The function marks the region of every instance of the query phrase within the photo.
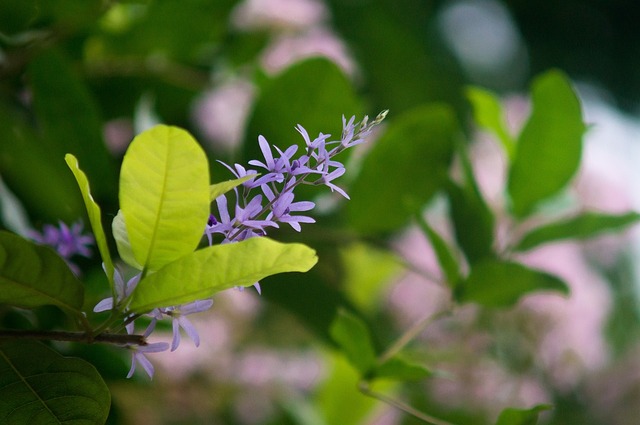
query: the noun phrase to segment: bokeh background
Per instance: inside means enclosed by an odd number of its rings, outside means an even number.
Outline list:
[[[117,212],[118,166],[132,136],[159,122],[182,126],[194,134],[209,154],[214,182],[231,177],[214,159],[243,163],[257,156],[257,134],[283,148],[297,141],[296,123],[313,133],[339,134],[341,115],[373,116],[389,108],[389,120],[425,103],[443,102],[453,107],[466,134],[478,183],[504,234],[509,228],[504,211],[505,160],[496,142],[473,125],[464,87],[478,84],[501,95],[511,130],[519,130],[529,111],[527,90],[534,75],[552,68],[564,70],[576,86],[588,124],[581,168],[565,194],[548,208],[594,209],[613,213],[640,210],[639,125],[640,77],[640,4],[631,1],[365,0],[128,0],[5,0],[0,3],[0,226],[22,234],[60,220],[70,223],[83,217],[82,201],[62,158],[67,151],[77,155],[107,220]],[[360,311],[370,324],[380,349],[424,317],[435,317],[410,346],[413,355],[438,372],[433,377],[411,384],[385,383],[382,390],[422,410],[459,424],[493,424],[502,408],[550,403],[556,407],[541,418],[544,424],[637,424],[640,419],[640,285],[637,229],[584,242],[557,242],[521,256],[520,261],[561,276],[572,288],[570,297],[536,293],[507,311],[486,311],[469,305],[442,317],[438,313],[450,309],[450,291],[442,286],[432,248],[411,224],[377,239],[362,238],[350,229],[333,197],[323,196],[317,224],[305,226],[301,235],[283,231],[272,237],[304,242],[318,250],[322,262],[308,275],[277,276],[263,282],[263,293],[229,291],[215,297],[213,310],[194,319],[203,344],[197,349],[186,340],[177,352],[150,356],[158,370],[152,382],[142,375],[126,381],[127,354],[107,347],[64,346],[63,351],[90,359],[106,379],[114,396],[110,424],[354,424],[387,425],[420,423],[414,418],[356,391],[357,375],[328,336],[328,325],[340,305]],[[78,259],[94,301],[101,299],[106,289],[98,259]],[[451,229],[437,197],[425,213],[444,234]],[[48,310],[38,319],[63,320]],[[309,190],[309,199],[322,195]]]

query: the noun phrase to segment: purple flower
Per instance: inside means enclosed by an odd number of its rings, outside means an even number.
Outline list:
[[[169,344],[165,342],[160,342],[144,345],[129,345],[128,347],[132,352],[132,362],[131,367],[127,375],[127,378],[131,378],[136,370],[136,365],[140,364],[151,379],[153,378],[154,372],[154,368],[151,362],[146,358],[145,354],[165,351],[169,348]],[[155,327],[155,323],[152,323],[147,329],[143,335],[145,338],[149,336]]]
[[[31,237],[36,242],[53,247],[66,262],[75,274],[80,274],[80,269],[69,259],[75,255],[87,257],[91,257],[91,251],[89,247],[94,244],[94,240],[93,236],[83,234],[83,223],[80,219],[70,227],[60,220],[58,227],[48,224],[43,226],[42,234],[36,231],[29,232]]]
[[[213,304],[213,300],[209,299],[205,300],[200,300],[180,306],[159,309],[162,314],[169,316],[172,320],[173,338],[171,346],[171,351],[175,351],[179,346],[181,337],[180,332],[181,327],[194,343],[197,348],[200,343],[199,336],[196,329],[186,316],[192,314],[205,311],[211,308]]]
[[[115,304],[113,297],[106,298],[97,303],[93,310],[95,313],[111,310],[117,305],[131,295],[131,294],[139,282],[141,276],[139,272],[125,283],[121,273],[116,267],[114,270],[114,280],[116,296]],[[104,263],[103,268],[104,270]]]

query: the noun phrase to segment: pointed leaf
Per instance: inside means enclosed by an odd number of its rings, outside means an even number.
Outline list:
[[[352,199],[346,206],[350,224],[360,232],[371,233],[390,231],[404,226],[419,207],[427,203],[434,193],[442,187],[447,178],[448,169],[453,153],[453,140],[458,128],[453,112],[448,106],[438,105],[428,105],[411,110],[390,123],[385,133],[375,144],[364,159],[361,170],[350,190]]]
[[[439,264],[448,285],[452,287],[456,285],[460,277],[460,270],[458,262],[446,241],[434,230],[429,225],[421,214],[416,215],[418,223],[423,232],[430,242],[435,252]]]
[[[480,195],[478,190],[471,185],[459,186],[451,181],[447,186],[447,193],[450,204],[450,212],[454,226],[456,240],[470,263],[474,263],[486,258],[494,256],[493,250],[494,234],[494,216]]]
[[[577,170],[581,159],[582,137],[586,127],[583,122],[580,103],[566,76],[558,71],[550,71],[536,78],[532,87],[532,112],[519,137],[515,158],[509,171],[508,190],[511,197],[513,213],[521,217],[531,212],[537,203],[555,194],[567,184]]]
[[[632,212],[620,215],[612,215],[593,212],[587,212],[576,217],[567,220],[551,223],[537,228],[531,231],[522,238],[515,248],[518,251],[525,251],[545,243],[565,239],[586,239],[603,232],[616,230],[637,222],[640,218],[640,213]]]
[[[208,298],[218,292],[237,286],[251,286],[263,278],[274,274],[288,272],[306,272],[318,261],[314,250],[302,244],[283,244],[264,237],[247,239],[242,242],[211,246],[197,251],[169,264],[160,270],[148,276],[140,282],[133,294],[129,308],[138,313],[143,313],[158,307],[168,307]]]
[[[370,372],[375,365],[376,361],[376,354],[371,339],[370,331],[364,321],[353,314],[343,309],[339,309],[330,329],[330,334],[334,340],[340,347],[349,361],[363,376]]]
[[[24,340],[20,341],[0,341],[0,424],[104,424],[110,410],[110,393],[102,378],[91,364],[81,359],[63,357],[40,342]]]
[[[418,381],[423,379],[432,375],[432,372],[427,367],[410,361],[399,356],[395,356],[375,368],[373,374],[375,378],[383,378],[404,381]]]
[[[91,195],[89,182],[85,174],[79,167],[77,159],[71,154],[66,154],[65,160],[75,177],[81,192],[95,239],[104,264],[108,280],[111,288],[114,288],[113,276],[114,272],[114,268],[106,238],[102,225],[101,216],[101,210]]]
[[[188,132],[176,127],[159,125],[138,135],[131,144],[123,160],[120,182],[120,203],[133,253],[137,262],[150,270],[158,270],[163,266],[195,250],[202,237],[209,212],[209,170],[207,158],[203,150]]]
[[[210,201],[214,201],[216,198],[225,193],[240,185],[250,179],[255,177],[255,175],[251,176],[246,176],[241,178],[225,181],[215,184],[211,185],[209,189],[211,194],[209,195]]]
[[[472,105],[475,122],[482,128],[494,134],[501,143],[509,158],[513,157],[515,150],[515,143],[507,129],[504,120],[502,107],[499,100],[493,93],[477,87],[467,87],[466,94],[468,99]]]
[[[529,409],[525,409],[507,408],[502,411],[495,425],[536,425],[538,422],[539,413],[545,411],[553,409],[552,405],[541,404]]]
[[[37,245],[11,233],[0,231],[0,304],[7,304],[25,308],[33,308],[45,305],[54,305],[74,315],[81,315],[80,309],[83,303],[84,289],[80,281],[76,278],[62,258],[57,255],[50,247]]]
[[[142,270],[143,268],[136,260],[132,250],[122,212],[122,210],[119,210],[112,223],[112,231],[120,257],[125,263],[138,270]]]
[[[514,304],[522,297],[529,293],[537,291],[546,291],[550,290],[568,294],[569,290],[567,285],[557,277],[540,271],[528,268],[521,264],[512,262],[506,262],[498,260],[485,260],[472,266],[470,274],[456,289],[456,299],[461,302],[474,302],[487,307],[508,307]]]

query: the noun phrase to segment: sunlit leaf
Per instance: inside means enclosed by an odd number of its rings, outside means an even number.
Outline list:
[[[427,222],[421,214],[416,215],[418,224],[434,249],[437,259],[447,283],[450,286],[455,286],[460,277],[460,270],[458,262],[453,252],[446,242]]]
[[[371,233],[390,231],[404,226],[415,212],[416,207],[426,204],[435,192],[443,186],[446,181],[449,166],[453,153],[453,141],[458,127],[452,109],[442,105],[429,105],[414,109],[391,121],[386,131],[375,144],[364,159],[361,171],[349,190],[353,195],[346,205],[348,218],[351,225],[360,232]]]
[[[363,320],[341,308],[338,312],[330,329],[330,334],[334,340],[342,350],[352,365],[363,375],[368,374],[375,365],[376,357],[369,330]]]
[[[485,260],[474,265],[467,279],[463,280],[456,289],[456,298],[461,302],[473,302],[488,307],[508,307],[514,304],[522,297],[530,293],[540,291],[554,291],[564,294],[568,294],[569,290],[567,285],[557,277],[537,270],[531,269],[519,263],[496,260]]]
[[[512,158],[515,151],[515,143],[508,131],[505,124],[502,107],[498,98],[490,92],[477,87],[468,87],[466,91],[467,97],[472,105],[475,122],[482,128],[492,133],[498,138],[509,158]]]
[[[237,286],[250,286],[267,276],[287,272],[306,272],[318,261],[314,250],[302,244],[283,244],[264,237],[256,237],[241,242],[207,247],[185,256],[143,279],[134,291],[129,308],[133,311],[143,313],[157,307],[173,306],[211,297],[217,292]]]
[[[375,368],[373,372],[373,376],[378,379],[382,378],[403,381],[419,381],[431,375],[432,373],[428,368],[423,365],[412,362],[399,356],[395,356]]]
[[[241,178],[221,182],[210,186],[210,201],[214,201],[218,197],[223,194],[240,185],[250,179],[256,176],[246,176]]]
[[[120,257],[124,262],[138,270],[142,270],[144,268],[137,261],[133,253],[127,232],[126,225],[124,221],[124,217],[120,209],[112,221],[112,231]]]
[[[101,216],[101,210],[91,195],[90,186],[86,176],[79,166],[77,159],[71,154],[66,154],[65,160],[75,177],[81,192],[85,205],[91,226],[105,269],[111,288],[115,288],[113,278],[114,268],[106,238],[102,225]]]
[[[80,309],[83,303],[83,287],[80,281],[76,278],[62,258],[57,255],[51,248],[38,245],[12,233],[0,231],[0,304],[7,304],[25,308],[33,308],[45,305],[54,305],[76,316],[81,314]]]
[[[94,367],[82,359],[64,357],[40,342],[24,340],[20,341],[0,341],[0,424],[104,424],[110,409],[110,394],[106,385]]]
[[[613,215],[594,212],[587,212],[567,220],[552,223],[536,228],[525,235],[520,241],[514,249],[518,251],[525,251],[542,244],[564,239],[586,239],[606,231],[613,231],[637,222],[640,218],[640,214],[633,212],[620,215]]]
[[[541,404],[529,409],[506,408],[502,411],[495,425],[537,425],[540,412],[551,410],[553,406],[545,404]]]
[[[519,136],[515,158],[509,171],[508,190],[511,197],[513,211],[518,216],[525,216],[541,201],[555,194],[567,184],[578,168],[581,159],[582,137],[586,127],[583,122],[580,103],[566,76],[558,71],[550,71],[536,78],[532,86],[532,113]]]
[[[138,135],[129,147],[122,164],[120,183],[120,204],[130,243],[136,262],[151,270],[156,270],[181,257],[194,251],[202,237],[209,213],[209,170],[207,158],[203,150],[189,133],[176,127],[159,125]]]

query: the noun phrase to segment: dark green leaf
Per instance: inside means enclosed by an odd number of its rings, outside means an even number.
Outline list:
[[[25,308],[33,308],[45,305],[54,305],[74,315],[81,315],[80,309],[83,303],[83,287],[81,283],[73,274],[65,262],[51,248],[37,245],[9,232],[0,231],[0,303],[8,304]]]
[[[507,129],[504,120],[502,108],[498,99],[495,95],[483,89],[475,87],[468,87],[466,91],[467,97],[473,106],[474,118],[477,124],[482,128],[493,133],[501,143],[509,158],[512,158],[515,151],[515,143]]]
[[[348,312],[340,308],[330,328],[330,333],[332,337],[342,350],[349,361],[362,375],[366,375],[374,366],[376,362],[376,356],[371,339],[370,331],[364,321],[353,314]]]
[[[3,105],[0,106],[0,139],[4,141],[0,146],[0,172],[3,180],[23,203],[25,207],[32,215],[45,221],[52,222],[59,220],[70,222],[83,215],[83,206],[82,199],[72,176],[68,171],[64,162],[63,154],[57,157],[57,152],[42,144],[21,116]]]
[[[522,238],[515,248],[518,251],[525,251],[545,243],[565,239],[586,239],[603,232],[616,230],[637,222],[640,218],[640,214],[633,212],[620,215],[612,215],[593,212],[586,212],[576,217],[563,221],[551,223],[537,228],[531,231]]]
[[[412,110],[390,122],[387,130],[372,148],[363,162],[361,171],[350,189],[352,199],[347,204],[347,213],[351,224],[360,232],[369,233],[390,231],[404,226],[415,212],[416,207],[426,204],[436,191],[440,189],[446,181],[448,169],[453,153],[453,141],[457,131],[457,124],[452,109],[443,105],[427,105]]]
[[[417,381],[425,378],[431,375],[432,373],[429,369],[422,365],[411,362],[399,356],[395,356],[375,368],[372,375],[376,378],[383,378],[404,381]]]
[[[455,237],[470,263],[474,263],[482,259],[492,257],[493,253],[494,229],[494,216],[480,195],[478,190],[474,185],[468,184],[462,187],[451,181],[447,186],[447,193],[450,204],[450,211],[454,226]]]
[[[0,341],[0,423],[10,425],[33,424],[92,424],[101,425],[105,423],[110,407],[110,393],[105,383],[92,365],[81,359],[63,357],[43,344],[35,341]]]
[[[34,105],[43,140],[52,148],[52,153],[59,155],[61,161],[66,153],[72,153],[82,164],[92,185],[93,193],[98,197],[114,195],[116,186],[116,175],[102,137],[102,124],[97,107],[89,92],[81,80],[73,71],[70,64],[64,56],[56,51],[52,50],[40,54],[29,64],[29,76],[34,99]]]
[[[429,225],[422,215],[418,214],[417,219],[419,225],[433,247],[440,266],[447,281],[448,285],[452,287],[456,285],[460,276],[460,271],[458,262],[453,252],[444,239],[434,230]]]
[[[508,307],[513,305],[522,297],[532,292],[539,291],[557,291],[564,294],[568,294],[569,290],[567,285],[557,277],[540,271],[528,268],[521,264],[512,262],[506,262],[498,260],[485,260],[472,266],[471,272],[467,279],[463,280],[456,290],[456,298],[461,302],[474,302],[487,307]]]
[[[511,197],[513,213],[521,217],[531,212],[537,203],[555,194],[567,184],[578,168],[580,162],[582,146],[582,137],[585,130],[579,101],[566,76],[558,71],[550,71],[536,78],[532,86],[532,112],[519,137],[515,158],[509,171],[508,190]]]
[[[332,140],[340,139],[342,128],[341,116],[345,115],[347,119],[352,115],[360,115],[362,109],[352,87],[344,74],[334,63],[322,58],[314,58],[296,64],[281,73],[264,87],[255,105],[246,134],[245,145],[245,160],[262,159],[257,140],[258,135],[262,135],[272,144],[284,149],[293,144],[304,146],[304,141],[295,128],[298,123],[305,128],[313,140],[319,132],[332,134]]]
[[[529,409],[525,409],[507,408],[502,411],[495,425],[536,425],[538,422],[539,413],[543,411],[550,410],[554,407],[550,405],[542,404]]]

